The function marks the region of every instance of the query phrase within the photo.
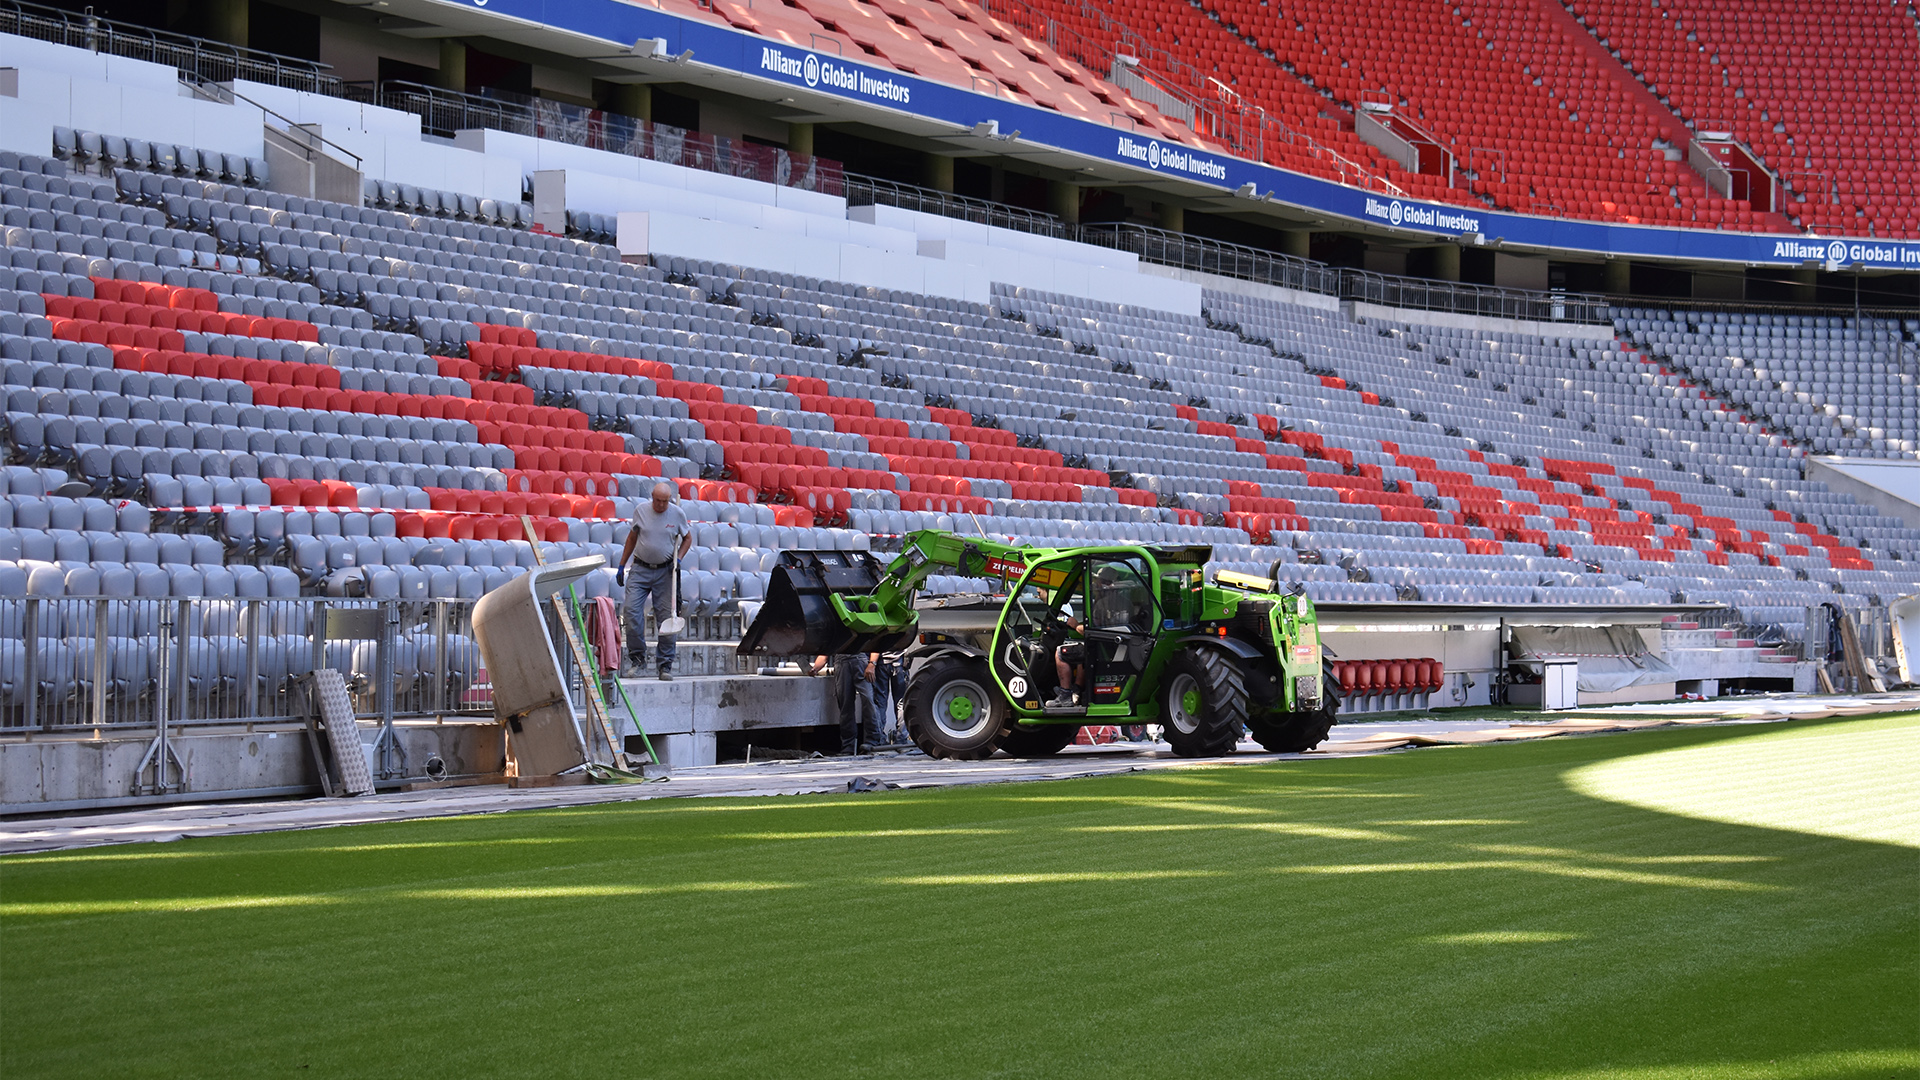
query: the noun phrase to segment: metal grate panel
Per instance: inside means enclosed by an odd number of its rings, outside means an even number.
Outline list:
[[[337,669],[321,668],[312,673],[315,704],[325,728],[340,781],[340,793],[352,795],[373,794],[374,787],[353,709],[342,674]]]

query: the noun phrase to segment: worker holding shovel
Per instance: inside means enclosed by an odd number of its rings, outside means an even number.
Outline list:
[[[676,654],[676,637],[684,628],[684,620],[679,617],[677,597],[678,563],[691,546],[692,535],[686,514],[674,500],[674,486],[664,482],[655,485],[649,503],[638,508],[624,544],[615,582],[625,587],[626,652],[636,672],[645,667],[647,648],[644,634],[645,608],[650,597],[658,632],[657,669],[659,680],[669,681]]]

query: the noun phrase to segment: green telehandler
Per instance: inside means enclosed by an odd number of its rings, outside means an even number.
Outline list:
[[[982,759],[1001,749],[1015,756],[1047,756],[1068,745],[1082,725],[1160,723],[1175,754],[1196,757],[1232,753],[1244,727],[1269,752],[1301,752],[1326,739],[1338,706],[1334,684],[1324,664],[1314,604],[1304,595],[1277,591],[1274,580],[1223,571],[1208,585],[1203,569],[1212,552],[1207,546],[1031,547],[929,530],[906,535],[901,553],[885,566],[868,551],[791,551],[782,553],[765,602],[738,645],[743,656],[805,656],[900,651],[909,676],[904,718],[913,741],[932,758]],[[1005,598],[914,598],[919,587],[935,572],[1001,580]]]

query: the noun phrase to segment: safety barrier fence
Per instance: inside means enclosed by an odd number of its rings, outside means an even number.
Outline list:
[[[1346,269],[1341,270],[1341,298],[1387,306],[1530,321],[1604,324],[1610,321],[1610,301],[1602,296],[1575,293],[1513,289],[1406,277]]]
[[[356,712],[363,721],[381,722],[463,714],[491,716],[491,687],[469,624],[474,600],[372,600],[329,598],[211,598],[27,596],[0,598],[0,734],[201,725],[230,725],[301,719],[309,706],[300,678],[318,667],[333,667],[345,676]],[[743,629],[738,610],[691,614],[683,648],[729,648]],[[556,622],[548,628],[577,694],[580,681]],[[656,636],[649,612],[646,633]]]
[[[1340,284],[1340,270],[1325,264],[1243,245],[1197,237],[1178,232],[1146,226],[1113,223],[1080,225],[1076,239],[1082,242],[1130,252],[1146,262],[1320,294],[1337,295]]]
[[[491,711],[491,692],[469,624],[473,600],[373,601],[324,598],[136,598],[28,596],[0,599],[0,733],[181,725],[231,725],[301,718],[308,707],[299,678],[318,667],[334,667],[345,676],[359,716],[381,720]]]
[[[1386,306],[1535,321],[1605,324],[1612,312],[1607,297],[1575,293],[1515,289],[1388,275],[1340,267],[1237,244],[1136,224],[1085,224],[1074,230],[1074,240],[1131,252],[1143,261]]]
[[[1033,234],[1065,238],[1070,236],[1071,228],[1054,215],[1001,203],[944,192],[934,189],[849,172],[845,178],[845,196],[849,206],[884,205]]]
[[[471,94],[392,79],[378,84],[373,93],[378,105],[420,115],[425,132],[449,137],[462,130],[487,129],[522,135],[705,171],[840,196],[846,187],[840,162],[643,120],[606,110],[491,89],[482,94]]]
[[[332,96],[351,96],[347,85],[334,75],[327,64],[111,20],[92,13],[91,6],[81,13],[15,0],[5,0],[0,3],[0,32],[132,59],[173,66],[189,80],[207,85],[243,80]]]

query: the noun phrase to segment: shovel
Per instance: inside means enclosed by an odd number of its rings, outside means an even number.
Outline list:
[[[656,632],[658,637],[677,637],[685,631],[686,621],[680,617],[677,592],[678,580],[678,571],[677,558],[671,562],[670,587],[670,616],[659,624]]]

